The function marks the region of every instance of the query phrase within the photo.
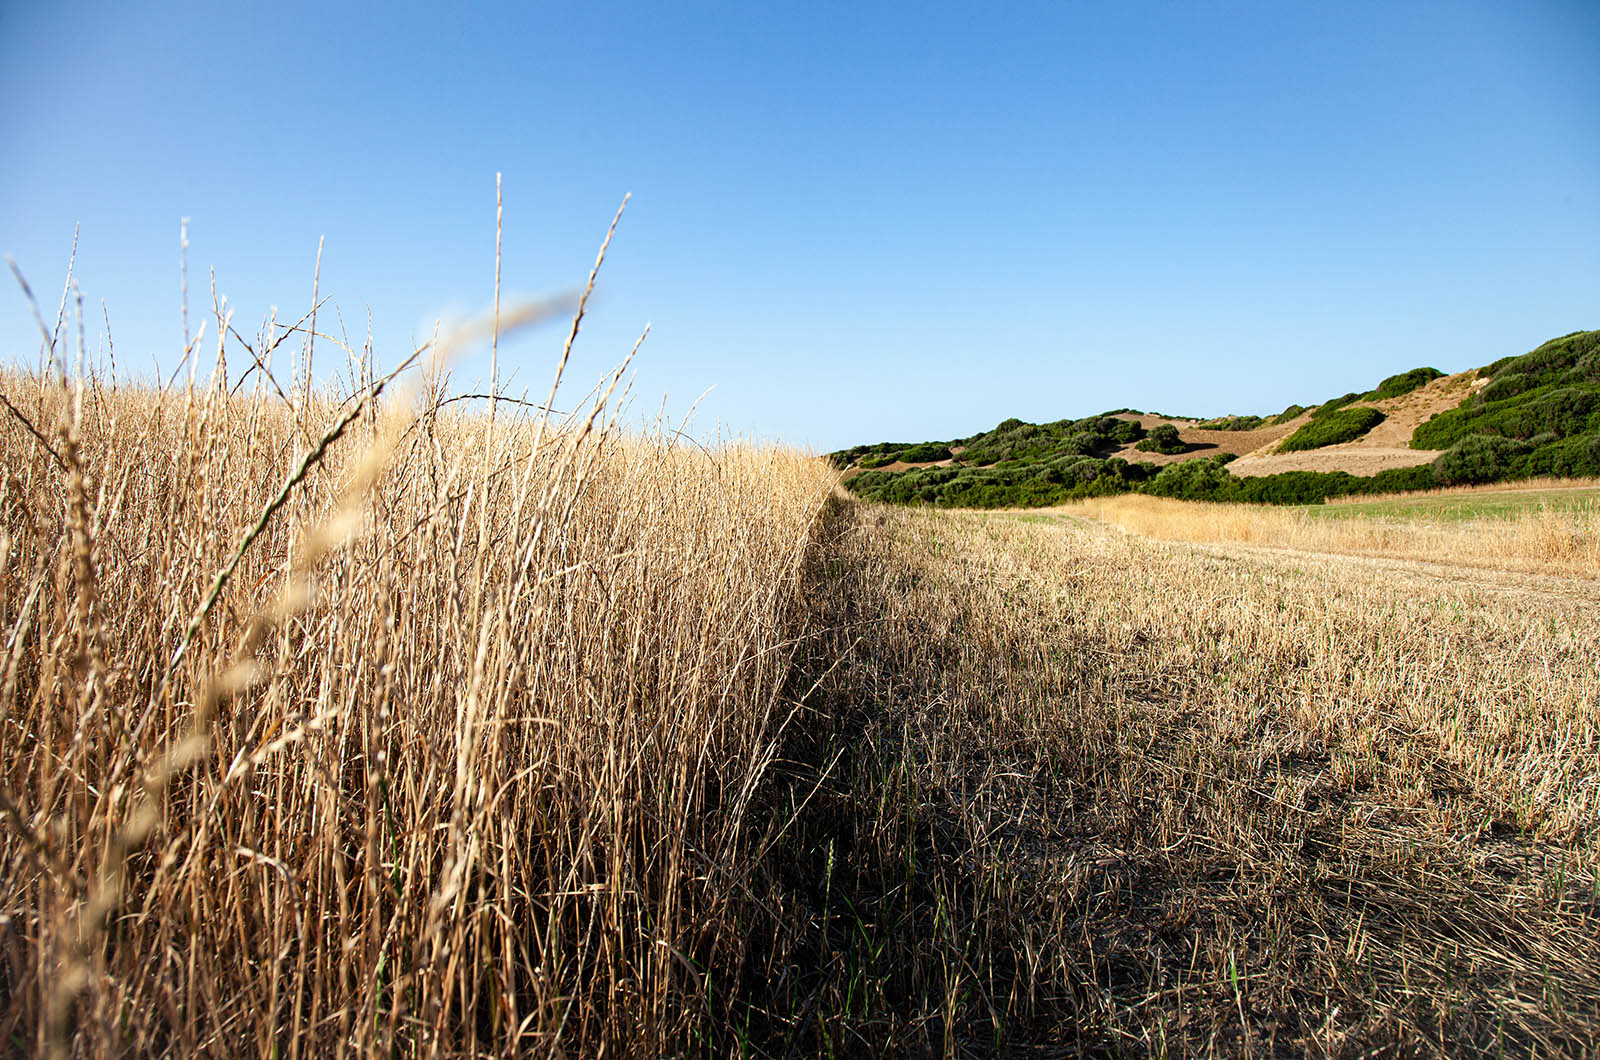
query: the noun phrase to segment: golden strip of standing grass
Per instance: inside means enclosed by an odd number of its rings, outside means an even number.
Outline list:
[[[1138,534],[1173,541],[1235,543],[1318,552],[1386,557],[1591,579],[1600,578],[1600,511],[1592,504],[1563,508],[1538,508],[1513,517],[1496,516],[1448,521],[1372,517],[1341,519],[1314,518],[1299,510],[1253,505],[1183,501],[1132,494],[1072,502],[1061,511],[1099,520]]]
[[[724,1024],[747,939],[740,928],[765,820],[750,818],[793,708],[781,696],[806,622],[797,593],[834,473],[794,451],[730,443],[708,448],[619,431],[603,395],[561,424],[539,415],[454,414],[437,391],[361,404],[375,387],[278,397],[262,385],[231,396],[219,380],[187,391],[8,375],[0,382],[16,416],[0,435],[0,629],[5,649],[0,708],[0,1044],[0,1051],[80,1056],[669,1055]]]

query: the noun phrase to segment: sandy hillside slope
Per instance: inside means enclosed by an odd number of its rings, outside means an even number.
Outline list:
[[[1276,426],[1267,426],[1251,431],[1206,430],[1197,426],[1201,421],[1141,414],[1120,416],[1125,419],[1134,419],[1147,430],[1160,425],[1171,424],[1178,428],[1180,438],[1192,447],[1188,452],[1170,455],[1140,450],[1133,444],[1124,445],[1110,455],[1134,462],[1145,462],[1163,466],[1167,464],[1231,453],[1239,456],[1275,445],[1295,429],[1296,421]]]
[[[1439,451],[1409,449],[1410,438],[1418,426],[1438,413],[1457,407],[1479,384],[1474,370],[1439,378],[1415,391],[1393,398],[1355,404],[1368,405],[1384,412],[1387,418],[1362,437],[1347,443],[1294,453],[1277,453],[1278,438],[1246,453],[1230,465],[1230,472],[1242,477],[1261,476],[1288,471],[1343,471],[1366,477],[1387,469],[1427,464],[1438,457]],[[1281,428],[1284,437],[1311,419],[1308,412]]]

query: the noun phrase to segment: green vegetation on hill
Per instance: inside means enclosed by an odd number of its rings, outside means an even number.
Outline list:
[[[899,472],[865,471],[848,481],[849,490],[869,499],[895,503],[925,503],[948,507],[984,508],[1045,506],[1080,497],[1126,492],[1153,474],[1153,465],[1122,460],[1068,455],[1034,463],[1012,462],[982,467],[927,467]]]
[[[1570,477],[1600,475],[1600,331],[1576,332],[1551,341],[1520,357],[1503,358],[1478,371],[1487,382],[1455,408],[1438,414],[1418,427],[1411,440],[1412,448],[1449,450],[1435,462],[1444,483],[1485,482],[1545,475]]]
[[[859,445],[831,453],[827,456],[835,466],[842,469],[858,464],[863,467],[873,467],[892,462],[900,451],[909,447],[913,443],[885,442],[869,445]]]
[[[1342,472],[1292,472],[1239,479],[1227,469],[1231,454],[1181,461],[1161,467],[1112,455],[1131,442],[1146,451],[1177,455],[1190,450],[1170,423],[1144,432],[1129,408],[1082,419],[1035,424],[1009,418],[987,432],[949,442],[879,443],[829,454],[837,467],[863,469],[846,483],[857,495],[886,502],[981,508],[1051,505],[1082,497],[1136,491],[1177,498],[1284,504],[1315,504],[1332,497],[1413,491],[1439,486],[1541,476],[1600,476],[1600,330],[1567,334],[1521,356],[1503,358],[1478,371],[1486,384],[1458,407],[1435,416],[1415,430],[1413,448],[1446,450],[1434,463],[1361,477]],[[1385,418],[1381,411],[1357,403],[1405,395],[1442,376],[1437,368],[1420,367],[1386,378],[1371,392],[1345,394],[1312,410],[1310,421],[1284,440],[1285,451],[1320,448],[1359,437]],[[1250,430],[1269,421],[1253,416],[1231,416],[1201,423],[1208,430]],[[876,470],[894,462],[927,463],[948,459],[951,465],[892,472]],[[1282,425],[1303,414],[1305,408],[1293,404],[1269,422]]]
[[[918,463],[934,462],[949,459],[953,456],[948,445],[940,442],[911,443],[894,442],[886,442],[854,447],[829,454],[830,461],[841,469],[854,465],[864,468],[878,468],[895,462]]]
[[[1076,499],[1137,491],[1182,499],[1281,504],[1316,504],[1330,497],[1427,489],[1438,485],[1430,466],[1396,469],[1367,479],[1349,474],[1300,471],[1240,479],[1227,471],[1232,454],[1170,464],[1165,467],[1115,458],[1062,458],[1044,463],[1013,462],[989,467],[929,467],[897,472],[863,471],[845,484],[851,491],[866,499],[899,504],[928,504],[944,507],[981,508],[1049,506]]]
[[[1314,420],[1323,419],[1357,402],[1374,401],[1401,396],[1425,385],[1435,379],[1443,377],[1443,373],[1433,367],[1420,367],[1385,378],[1376,388],[1365,393],[1351,392],[1325,402],[1313,409],[1310,416]],[[1291,406],[1273,422],[1286,422],[1305,410],[1297,406]]]
[[[1361,394],[1351,392],[1323,403],[1312,410],[1310,415],[1313,420],[1323,418],[1361,399]]]
[[[1225,431],[1251,431],[1256,430],[1267,424],[1267,419],[1261,416],[1247,415],[1231,415],[1214,419],[1202,421],[1196,425],[1198,429]]]
[[[1162,424],[1150,429],[1146,437],[1135,445],[1136,449],[1168,455],[1174,455],[1186,452],[1189,448],[1181,439],[1177,428],[1171,424]]]
[[[1384,379],[1377,388],[1363,396],[1365,400],[1377,400],[1401,396],[1417,389],[1436,379],[1443,377],[1444,373],[1433,367],[1420,367]]]
[[[1103,455],[1143,436],[1143,428],[1135,421],[1106,414],[1075,420],[1064,419],[1044,424],[1032,424],[1016,419],[1006,419],[993,429],[952,444],[963,445],[958,461],[965,465],[981,466],[1002,465],[1017,461],[1047,463],[1065,458]]]
[[[1362,436],[1386,418],[1383,413],[1369,406],[1344,407],[1324,416],[1315,417],[1286,438],[1279,448],[1284,452],[1303,451],[1351,441]]]

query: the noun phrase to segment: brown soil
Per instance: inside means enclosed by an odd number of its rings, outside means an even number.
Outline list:
[[[897,461],[876,468],[866,469],[854,466],[842,473],[841,481],[848,481],[865,470],[896,472],[920,468],[951,465],[954,461],[948,459],[934,462],[907,462]]]
[[[1440,378],[1408,394],[1372,402],[1359,402],[1384,412],[1387,418],[1364,436],[1348,443],[1293,453],[1278,453],[1275,441],[1245,455],[1229,466],[1234,474],[1243,477],[1268,475],[1288,471],[1346,471],[1357,476],[1370,476],[1384,470],[1430,463],[1440,451],[1411,449],[1408,444],[1416,428],[1436,414],[1457,407],[1479,384],[1474,370]],[[1288,423],[1286,434],[1309,420],[1309,412]]]
[[[1200,430],[1196,425],[1199,421],[1140,414],[1117,417],[1136,421],[1147,430],[1158,425],[1171,424],[1178,428],[1180,439],[1196,448],[1184,453],[1170,455],[1138,450],[1135,444],[1126,445],[1109,454],[1133,462],[1145,462],[1162,466],[1172,463],[1230,453],[1242,455],[1276,443],[1293,430],[1299,421],[1275,426],[1267,426],[1251,431]]]
[[[1291,471],[1316,471],[1321,472],[1344,471],[1356,476],[1371,476],[1387,469],[1409,467],[1429,463],[1439,456],[1439,451],[1392,447],[1356,447],[1352,444],[1284,454],[1267,454],[1242,457],[1228,466],[1229,471],[1240,477],[1256,477]]]

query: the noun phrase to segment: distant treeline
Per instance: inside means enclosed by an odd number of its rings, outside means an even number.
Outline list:
[[[1226,466],[1234,457],[1226,454],[1156,467],[1153,463],[1094,458],[984,467],[947,466],[912,469],[898,472],[864,471],[845,483],[850,490],[863,498],[893,503],[975,508],[1048,506],[1086,497],[1135,492],[1186,499],[1282,504],[1320,503],[1330,497],[1427,489],[1442,484],[1430,465],[1386,471],[1369,478],[1343,472],[1328,473],[1300,471],[1244,478],[1232,475]]]
[[[860,446],[830,454],[836,466],[864,468],[846,486],[861,497],[893,503],[978,508],[1045,506],[1085,497],[1137,491],[1174,498],[1278,504],[1320,503],[1331,497],[1396,492],[1542,476],[1600,476],[1600,330],[1563,335],[1522,356],[1503,358],[1477,372],[1486,382],[1456,408],[1436,415],[1413,432],[1411,448],[1446,450],[1432,464],[1389,470],[1367,478],[1343,472],[1298,471],[1243,478],[1230,473],[1231,453],[1161,466],[1107,455],[1131,442],[1147,452],[1178,453],[1189,449],[1170,425],[1146,431],[1122,411],[1037,425],[1010,418],[985,433],[946,442],[894,443]],[[1347,394],[1315,407],[1309,420],[1283,442],[1286,451],[1320,448],[1359,437],[1385,418],[1381,411],[1359,403],[1404,395],[1442,376],[1435,368],[1419,368],[1384,379],[1372,392]],[[1202,424],[1206,429],[1249,430],[1270,422],[1261,417],[1227,417]],[[949,460],[947,465],[888,472],[876,469],[895,462],[922,463]],[[1285,423],[1308,411],[1292,405],[1270,423]]]

